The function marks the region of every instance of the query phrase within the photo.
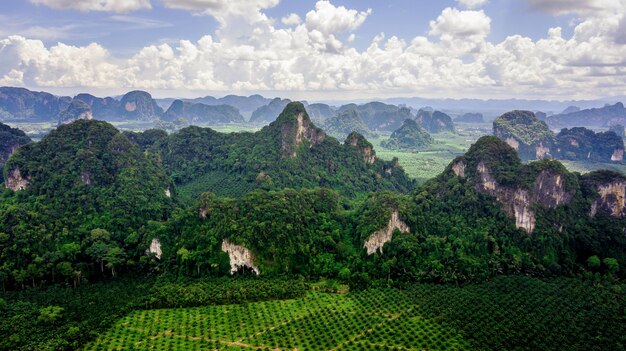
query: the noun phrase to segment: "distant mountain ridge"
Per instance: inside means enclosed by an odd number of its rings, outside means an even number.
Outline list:
[[[569,128],[574,127],[601,127],[605,128],[615,124],[626,125],[626,110],[621,102],[619,102],[613,105],[608,105],[601,108],[594,108],[577,111],[565,114],[554,115],[547,118],[547,123],[553,128],[558,128],[565,127]]]

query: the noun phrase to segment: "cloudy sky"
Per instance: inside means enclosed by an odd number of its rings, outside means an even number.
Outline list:
[[[626,0],[239,0],[13,0],[0,2],[0,85],[20,86],[62,94],[89,92],[100,95],[117,94],[133,89],[147,90],[160,97],[192,97],[196,96],[257,93],[312,100],[410,96],[431,97],[579,99],[626,95]]]

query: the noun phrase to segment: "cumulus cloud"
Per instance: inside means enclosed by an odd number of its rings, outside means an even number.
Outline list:
[[[302,23],[302,19],[297,14],[293,13],[290,14],[282,18],[281,21],[283,24],[289,26],[298,25]]]
[[[82,0],[78,1],[74,0],[30,0],[31,3],[44,5],[56,9],[71,9],[83,11],[104,11],[121,13],[125,13],[142,9],[150,9],[151,5],[150,0]]]
[[[217,19],[220,23],[224,24],[232,17],[244,17],[251,22],[265,21],[266,17],[260,12],[264,9],[275,7],[281,0],[160,0],[164,5],[170,8],[187,10],[199,15],[208,15]]]
[[[435,35],[447,38],[466,38],[468,37],[483,38],[489,34],[490,30],[491,19],[485,14],[483,10],[477,11],[460,11],[455,8],[446,8],[436,20],[430,22],[430,35]]]
[[[329,1],[318,1],[315,6],[315,10],[312,10],[306,14],[306,25],[309,30],[316,30],[327,35],[340,33],[355,30],[361,26],[372,12],[371,8],[362,12],[352,9],[348,9],[343,6],[336,7]]]
[[[487,0],[456,0],[457,2],[458,3],[463,6],[470,9],[474,9],[480,7],[484,5],[489,1]]]
[[[429,36],[418,36],[409,40],[380,34],[364,49],[352,48],[353,32],[370,16],[368,10],[337,7],[326,1],[319,1],[302,23],[278,29],[270,17],[243,25],[245,17],[229,15],[219,31],[195,41],[187,40],[143,47],[129,58],[114,57],[102,46],[95,44],[80,47],[61,44],[46,47],[41,41],[14,36],[0,40],[0,84],[47,88],[52,87],[85,87],[127,89],[169,90],[178,95],[191,91],[247,92],[280,91],[318,93],[335,98],[339,96],[351,97],[366,94],[387,95],[490,96],[570,98],[613,93],[626,85],[626,46],[619,35],[624,22],[621,16],[590,17],[581,19],[570,36],[565,37],[561,28],[551,28],[542,39],[536,40],[519,35],[512,35],[497,43],[489,42],[490,18],[482,11],[463,11],[447,7],[431,24]],[[222,28],[240,28],[242,34],[234,38]],[[253,12],[262,14],[262,8],[258,6]]]

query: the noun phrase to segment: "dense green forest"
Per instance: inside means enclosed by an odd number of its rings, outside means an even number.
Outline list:
[[[0,194],[0,280],[1,349],[73,349],[89,340],[114,320],[135,309],[198,306],[208,304],[304,296],[305,280],[338,279],[355,291],[375,285],[410,287],[417,282],[462,284],[487,282],[500,275],[524,275],[542,278],[581,277],[620,289],[626,268],[625,206],[623,200],[626,176],[602,170],[584,175],[569,172],[557,161],[546,160],[524,164],[514,149],[497,137],[483,137],[436,178],[417,188],[395,161],[378,161],[371,143],[357,133],[351,133],[343,144],[327,135],[310,121],[302,103],[290,103],[274,122],[255,133],[219,133],[208,128],[189,127],[172,134],[157,130],[122,133],[106,122],[80,120],[57,128],[39,142],[26,144],[11,155],[3,170],[8,188]],[[234,281],[222,278],[229,275],[253,275],[260,272],[261,279]],[[82,311],[93,311],[93,317],[77,317]],[[96,308],[95,301],[111,299]],[[51,345],[40,344],[48,337]],[[419,300],[421,291],[413,290]]]

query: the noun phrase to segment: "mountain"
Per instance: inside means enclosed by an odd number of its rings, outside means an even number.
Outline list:
[[[386,104],[379,102],[371,102],[362,105],[350,104],[344,105],[339,108],[338,113],[341,113],[350,110],[356,110],[366,125],[370,130],[385,130],[392,131],[400,127],[404,120],[412,117],[409,109]]]
[[[324,120],[333,117],[336,113],[334,108],[328,105],[321,103],[313,103],[315,104],[310,104],[306,106],[307,112],[312,119],[317,120]]]
[[[407,119],[399,129],[393,132],[389,140],[383,142],[381,146],[388,149],[413,150],[414,151],[426,148],[432,144],[434,140],[417,122],[411,119]]]
[[[465,114],[455,119],[454,122],[459,123],[484,123],[484,118],[482,113],[465,113]]]
[[[211,106],[199,103],[184,102],[180,100],[175,100],[163,116],[163,119],[167,121],[172,121],[182,117],[187,118],[190,124],[213,124],[238,123],[246,121],[236,108],[228,105],[215,105]]]
[[[103,98],[99,98],[92,95],[82,93],[84,94],[79,94],[74,97],[73,100],[79,100],[87,104],[91,109],[94,119],[103,120],[115,120],[120,112],[121,108],[120,102],[110,97]]]
[[[504,114],[496,119],[493,123],[493,131],[495,136],[503,140],[517,151],[523,160],[529,160],[540,159],[551,156],[551,150],[554,144],[554,135],[546,123],[537,119],[533,112],[516,110]]]
[[[608,127],[614,124],[626,125],[626,110],[621,102],[600,108],[592,108],[564,114],[549,116],[547,120],[548,125],[553,128],[561,128],[565,127],[569,128],[574,127]]]
[[[73,99],[67,109],[63,111],[59,114],[58,125],[70,123],[76,120],[90,120],[94,119],[92,108],[86,103],[81,100],[77,99]]]
[[[355,109],[341,111],[337,116],[327,119],[323,122],[321,127],[329,134],[340,139],[344,138],[352,132],[356,132],[362,135],[369,135],[370,131],[364,123],[359,114]]]
[[[624,155],[624,145],[623,138],[611,131],[595,133],[594,131],[581,127],[575,127],[570,129],[562,129],[556,136],[556,155],[558,159],[573,160],[590,160],[602,162],[608,162],[615,161],[619,162],[623,161]]]
[[[20,120],[47,121],[56,120],[59,113],[67,107],[69,98],[60,98],[45,92],[35,92],[22,88],[4,87],[0,87],[0,116],[5,120]]]
[[[268,105],[262,106],[258,108],[253,112],[249,122],[258,123],[265,123],[274,121],[276,118],[291,101],[287,99],[274,98]]]
[[[222,134],[207,128],[189,127],[158,141],[152,150],[160,156],[168,175],[172,174],[174,180],[179,186],[180,193],[188,198],[196,198],[203,192],[210,191],[223,196],[241,196],[255,189],[312,188],[321,186],[334,188],[346,195],[353,195],[367,191],[388,189],[405,192],[412,188],[413,183],[395,162],[385,162],[371,157],[372,152],[354,145],[350,142],[342,144],[322,131],[311,122],[303,104],[295,102],[288,104],[276,120],[255,133],[240,133]]]
[[[16,128],[11,127],[0,122],[0,173],[2,172],[5,163],[9,158],[18,148],[31,142],[31,139],[22,131]],[[1,175],[0,174],[0,183],[5,179]]]
[[[123,96],[120,101],[120,105],[121,107],[118,116],[123,119],[132,120],[152,120],[160,118],[163,114],[163,110],[155,101],[149,93],[142,91],[131,91]]]
[[[560,114],[567,114],[571,113],[578,112],[581,110],[579,107],[575,106],[569,106],[563,110]]]
[[[426,131],[430,133],[451,132],[455,131],[453,122],[451,117],[443,112],[437,111],[431,111],[423,109],[420,109],[416,115],[415,119],[419,125],[423,127]]]

